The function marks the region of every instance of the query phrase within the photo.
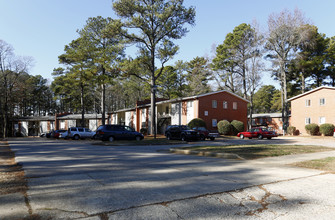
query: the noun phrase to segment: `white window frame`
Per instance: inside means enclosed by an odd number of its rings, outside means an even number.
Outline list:
[[[212,100],[212,108],[217,108],[217,100]]]
[[[223,109],[228,109],[228,102],[227,101],[223,101]]]
[[[305,101],[305,105],[306,107],[310,107],[311,105],[311,100],[310,99],[306,99]]]
[[[305,123],[306,125],[311,124],[311,118],[310,117],[306,117],[305,119]]]
[[[217,127],[217,119],[212,119],[212,127]]]
[[[237,110],[237,102],[233,102],[233,109],[236,110]]]
[[[320,106],[324,106],[326,103],[325,98],[320,98],[319,103],[320,101]]]
[[[319,118],[319,122],[320,126],[321,124],[325,124],[326,122],[326,117],[322,116],[320,117]]]

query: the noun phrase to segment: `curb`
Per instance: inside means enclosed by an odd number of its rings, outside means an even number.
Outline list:
[[[180,149],[170,148],[170,152],[173,153],[179,154],[192,155],[202,156],[213,157],[223,158],[228,159],[232,159],[245,160],[245,159],[236,154],[230,153],[218,153],[206,151],[200,151],[190,150]]]

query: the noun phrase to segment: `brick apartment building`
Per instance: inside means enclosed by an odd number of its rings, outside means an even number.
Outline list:
[[[226,120],[230,121],[234,120],[238,120],[244,123],[245,128],[247,128],[247,105],[249,101],[235,94],[228,91],[223,90],[221,91],[214,92],[193,96],[168,100],[161,100],[156,102],[157,119],[156,117],[157,125],[157,129],[158,133],[163,133],[168,125],[187,125],[193,118],[202,118],[206,123],[208,130],[217,130],[217,123],[221,120]],[[138,131],[142,128],[147,128],[150,134],[150,112],[151,110],[149,102],[138,102],[135,108],[127,109],[116,111],[111,114],[111,124],[124,124],[133,127]]]
[[[305,129],[305,125],[312,123],[320,125],[326,123],[335,124],[335,87],[322,86],[294,97],[287,100],[291,102],[291,125],[296,127],[297,130],[299,130],[300,134],[307,134]]]

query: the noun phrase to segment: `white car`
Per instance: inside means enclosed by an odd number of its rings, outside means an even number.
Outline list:
[[[72,127],[68,129],[66,136],[67,138],[71,138],[75,140],[87,138],[93,138],[95,134],[96,133],[87,128],[79,127]]]

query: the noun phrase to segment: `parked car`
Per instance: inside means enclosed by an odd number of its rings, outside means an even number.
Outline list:
[[[96,139],[100,139],[100,140],[113,142],[115,140],[135,140],[139,141],[143,139],[145,139],[144,138],[143,134],[139,133],[140,132],[135,131],[135,129],[128,126],[118,125],[103,125],[99,126],[96,132]]]
[[[216,132],[211,132],[204,127],[195,127],[192,129],[198,132],[199,132],[200,140],[210,139],[210,140],[214,141],[216,137],[219,137],[219,134]]]
[[[171,125],[173,126],[168,126],[167,130],[165,131],[165,135],[168,140],[175,139],[176,139],[184,141],[191,140],[199,140],[200,137],[199,132],[196,131],[191,129],[187,126],[183,125]]]
[[[75,140],[87,138],[93,138],[95,134],[96,133],[87,128],[79,127],[72,127],[68,129],[66,138],[73,138]]]
[[[51,137],[55,138],[59,138],[60,134],[68,131],[66,130],[56,130],[51,133]]]
[[[264,138],[271,139],[272,137],[276,137],[279,135],[274,131],[272,131],[266,128],[262,128],[261,127],[257,128],[253,128],[245,132],[241,132],[236,135],[242,139],[244,139],[244,137],[246,137],[250,139],[253,138],[263,139]]]
[[[67,139],[68,137],[68,130],[67,130],[64,132],[59,134],[59,138],[62,138]]]

